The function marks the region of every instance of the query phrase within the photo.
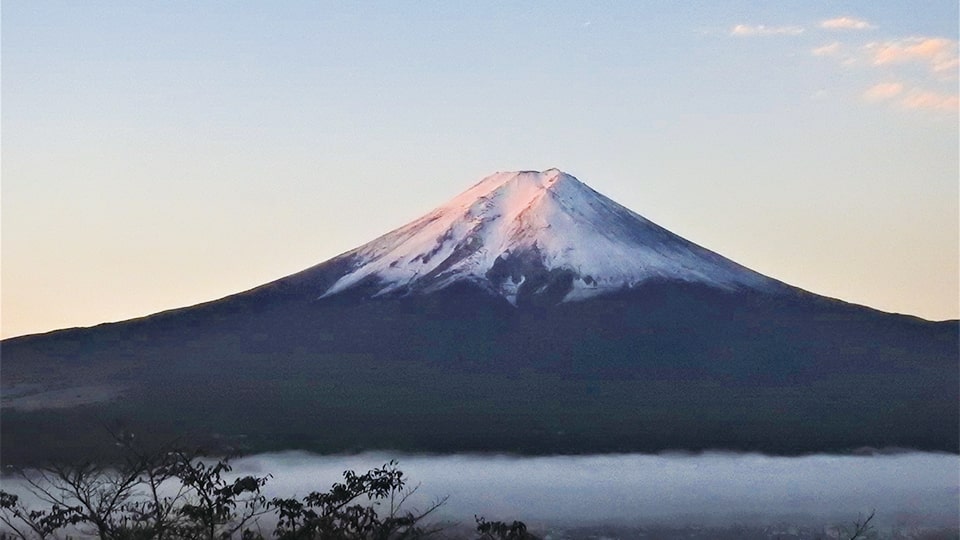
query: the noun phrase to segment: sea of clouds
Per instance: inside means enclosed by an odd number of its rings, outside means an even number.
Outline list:
[[[410,488],[420,486],[405,503],[405,508],[424,510],[440,499],[447,499],[434,515],[439,520],[471,528],[476,514],[490,520],[521,520],[537,530],[605,525],[625,527],[665,526],[688,527],[761,526],[779,524],[814,526],[848,523],[876,511],[875,525],[882,527],[956,529],[960,524],[960,455],[911,452],[865,455],[813,455],[801,457],[775,457],[756,454],[711,453],[695,454],[637,454],[525,457],[497,455],[409,455],[384,452],[323,456],[302,452],[282,452],[233,459],[231,476],[271,476],[263,491],[267,497],[301,497],[313,491],[326,491],[350,469],[360,474],[395,459]],[[32,498],[19,478],[4,476],[2,489]]]
[[[530,457],[461,455],[428,456],[369,453],[346,456],[319,456],[300,452],[255,455],[234,461],[234,474],[273,475],[266,487],[268,496],[301,496],[315,490],[326,491],[347,469],[363,472],[396,458],[411,487],[419,485],[416,495],[406,503],[423,509],[438,498],[449,497],[438,513],[449,520],[472,523],[474,514],[496,519],[570,526],[604,524],[637,525],[664,523],[718,526],[737,524],[848,522],[876,510],[876,523],[957,527],[960,504],[960,455],[925,453],[905,453],[859,456],[819,455],[788,457],[724,453],[644,455],[640,454]]]

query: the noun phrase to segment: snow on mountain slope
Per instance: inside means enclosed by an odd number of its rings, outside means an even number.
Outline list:
[[[541,294],[549,288],[562,293],[562,301],[574,301],[633,286],[655,279],[703,283],[725,289],[778,290],[785,286],[675,235],[584,185],[572,176],[555,169],[545,171],[502,172],[491,175],[431,213],[337,258],[351,258],[352,269],[342,276],[322,295],[327,297],[361,284],[375,283],[375,296],[437,291],[463,279],[473,282],[516,304],[520,294]]]

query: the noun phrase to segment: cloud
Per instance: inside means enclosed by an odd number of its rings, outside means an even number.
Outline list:
[[[837,30],[856,30],[871,29],[875,27],[866,21],[850,17],[843,16],[822,21],[819,26],[824,29]]]
[[[899,103],[904,107],[910,109],[919,109],[952,112],[957,112],[960,108],[960,96],[954,95],[944,94],[937,92],[915,89],[906,95]]]
[[[930,526],[954,526],[957,522],[957,456],[917,453],[865,456],[816,455],[801,457],[771,457],[754,454],[644,455],[638,454],[525,457],[456,455],[434,456],[390,456],[374,453],[345,456],[321,456],[294,452],[235,459],[233,475],[273,473],[264,489],[268,498],[302,496],[314,490],[326,490],[334,482],[343,481],[342,471],[349,469],[362,472],[398,457],[405,478],[421,486],[407,508],[426,508],[430,502],[449,495],[448,502],[437,511],[445,518],[472,524],[475,513],[491,519],[522,519],[529,523],[565,525],[671,523],[707,525],[759,524],[800,519],[829,524],[852,519],[865,509],[876,508],[879,522],[892,527],[896,516],[913,513]]]
[[[818,56],[833,56],[840,52],[841,46],[841,42],[834,42],[829,44],[821,46],[816,48],[811,51],[813,55]]]
[[[912,37],[908,38],[867,44],[864,49],[870,56],[874,65],[880,66],[913,62],[927,65],[932,72],[939,73],[955,72],[960,64],[957,51],[957,40],[937,37]]]
[[[867,100],[873,102],[888,100],[902,93],[904,89],[903,84],[895,82],[890,82],[886,83],[881,83],[873,86],[864,92],[863,97]]]
[[[763,25],[758,25],[754,26],[742,24],[737,24],[731,31],[731,36],[760,36],[783,35],[789,35],[793,36],[803,34],[804,28],[797,26],[787,26],[771,27]]]
[[[576,527],[603,524],[641,527],[650,524],[703,527],[762,526],[783,522],[810,526],[846,522],[865,509],[876,509],[876,526],[891,527],[906,515],[916,525],[956,528],[958,496],[957,455],[912,452],[868,455],[814,455],[790,457],[722,453],[638,455],[634,454],[520,457],[497,455],[401,455],[379,452],[344,455],[320,456],[299,451],[249,456],[233,460],[228,480],[247,475],[272,475],[262,490],[265,497],[302,497],[313,491],[327,491],[334,482],[342,482],[344,469],[361,473],[397,458],[409,487],[421,486],[405,503],[406,510],[424,509],[443,497],[450,497],[435,515],[440,519],[472,524],[474,514],[493,519],[521,519],[536,527]],[[30,506],[38,504],[22,478],[4,478],[3,490],[25,497]]]
[[[960,109],[960,97],[954,94],[948,94],[915,87],[908,90],[901,82],[886,82],[874,85],[862,93],[863,100],[874,103],[886,102],[893,103],[905,109],[956,112]]]
[[[824,99],[829,96],[829,92],[824,89],[819,89],[810,94],[810,99],[817,100]]]

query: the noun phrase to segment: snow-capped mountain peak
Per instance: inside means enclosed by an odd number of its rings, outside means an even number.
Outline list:
[[[500,172],[487,177],[444,205],[406,225],[337,258],[350,258],[350,268],[322,296],[330,296],[362,284],[375,286],[375,295],[435,292],[461,280],[470,281],[516,304],[523,296],[550,293],[567,302],[639,285],[653,279],[698,282],[726,289],[775,290],[783,285],[681,238],[587,187],[574,177],[554,168],[544,171]]]

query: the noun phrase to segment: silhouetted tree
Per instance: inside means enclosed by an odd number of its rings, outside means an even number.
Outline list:
[[[343,482],[334,484],[328,492],[313,492],[299,500],[275,498],[270,505],[277,510],[279,519],[273,536],[283,540],[322,539],[344,540],[361,539],[376,539],[380,540],[414,538],[423,538],[439,532],[439,527],[422,527],[422,520],[443,504],[446,499],[436,501],[422,513],[402,510],[403,505],[416,488],[404,492],[405,481],[396,461],[391,461],[383,466],[358,476],[354,471],[345,471]],[[389,501],[389,509],[385,516],[378,515],[376,507]]]
[[[0,520],[19,536],[46,538],[71,525],[77,533],[106,540],[190,538],[211,540],[232,537],[269,508],[260,490],[268,478],[248,476],[229,482],[222,477],[231,470],[227,459],[211,464],[200,459],[197,452],[188,453],[170,446],[147,450],[139,446],[131,433],[110,432],[121,453],[109,467],[89,460],[75,465],[58,464],[20,473],[26,487],[41,503],[50,505],[49,510],[27,510],[17,495],[0,491]]]
[[[509,524],[499,521],[488,522],[482,517],[475,516],[477,526],[476,529],[480,540],[534,540],[537,538],[528,532],[525,524],[520,521],[514,521]]]
[[[425,525],[424,519],[442,505],[446,499],[437,500],[422,512],[404,510],[404,504],[417,488],[405,489],[406,481],[395,460],[362,474],[346,471],[342,482],[335,483],[327,492],[315,491],[302,498],[275,498],[268,501],[261,491],[271,476],[245,476],[228,480],[231,467],[228,459],[202,460],[198,454],[167,447],[150,452],[138,447],[130,434],[114,434],[122,455],[118,463],[108,467],[91,462],[71,466],[57,465],[21,474],[29,491],[50,509],[44,510],[28,509],[17,495],[0,491],[0,520],[16,537],[46,539],[60,532],[73,532],[109,540],[225,540],[231,538],[257,539],[264,536],[257,526],[259,517],[269,513],[277,519],[273,535],[279,539],[386,540],[427,537],[438,532],[441,527]]]
[[[864,540],[875,536],[874,528],[870,524],[875,515],[875,509],[865,518],[861,515],[858,518],[852,525],[852,530],[841,528],[840,533],[848,540]]]

